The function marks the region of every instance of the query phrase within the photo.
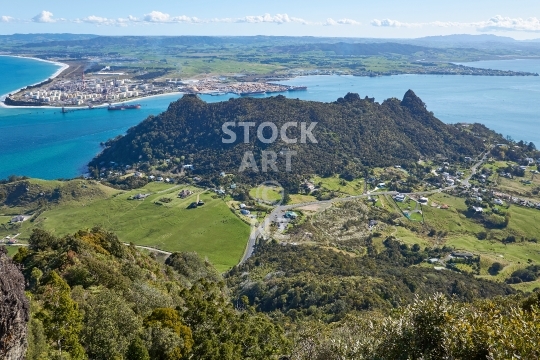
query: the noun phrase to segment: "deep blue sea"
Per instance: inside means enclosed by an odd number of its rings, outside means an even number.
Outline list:
[[[288,97],[329,102],[343,96],[348,92],[355,92],[363,96],[373,97],[380,102],[389,97],[401,98],[408,89],[412,89],[442,121],[449,123],[462,122],[480,122],[499,132],[517,139],[532,141],[540,147],[540,77],[500,77],[416,75],[395,76],[371,78],[346,76],[320,76],[298,77],[283,83],[309,86],[307,91],[284,93]],[[143,106],[140,110],[118,111],[109,111],[105,109],[81,110],[63,114],[57,109],[12,109],[0,108],[0,179],[15,174],[50,179],[75,177],[84,172],[85,164],[100,151],[100,143],[121,134],[151,114],[157,114],[165,110],[170,102],[179,99],[178,94],[137,101]],[[33,60],[0,56],[0,95],[46,79],[58,69],[57,65]],[[540,60],[503,60],[472,63],[466,65],[497,69],[536,72],[540,73]],[[234,95],[219,96],[201,96],[206,101],[213,102],[227,100]]]

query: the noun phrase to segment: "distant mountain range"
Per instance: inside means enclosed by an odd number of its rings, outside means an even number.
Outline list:
[[[88,34],[47,34],[24,34],[0,35],[0,45],[16,45],[33,48],[59,46],[77,46],[94,49],[109,45],[152,46],[199,46],[203,45],[212,46],[243,45],[252,47],[271,46],[301,46],[314,48],[328,46],[335,44],[376,44],[387,43],[394,46],[398,44],[437,48],[474,48],[481,49],[490,48],[500,50],[517,50],[522,49],[527,50],[539,48],[540,39],[528,40],[516,40],[512,38],[488,34],[474,35],[460,34],[441,36],[431,36],[411,39],[399,38],[383,38],[323,37],[303,36],[299,37],[291,36],[103,36]],[[352,51],[352,55],[363,55],[363,51]],[[402,54],[409,54],[409,49]],[[393,53],[403,53],[398,51]],[[343,55],[348,55],[346,51]],[[368,51],[368,55],[372,54]]]

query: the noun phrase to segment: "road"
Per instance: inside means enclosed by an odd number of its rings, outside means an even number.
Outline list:
[[[256,241],[259,236],[264,236],[265,232],[265,227],[271,222],[276,220],[279,213],[310,205],[315,205],[330,204],[338,202],[343,202],[372,196],[395,195],[399,193],[395,191],[386,191],[382,192],[376,192],[342,198],[336,198],[328,200],[309,202],[291,205],[279,205],[266,217],[267,218],[251,231],[246,248],[239,264],[245,263],[253,254]],[[463,180],[461,184],[468,187],[470,186],[469,182],[472,177],[487,158],[489,151],[486,151],[482,158],[471,167],[471,174]],[[404,193],[406,195],[420,195],[420,196],[438,193],[456,188],[458,185],[455,185],[428,191]]]

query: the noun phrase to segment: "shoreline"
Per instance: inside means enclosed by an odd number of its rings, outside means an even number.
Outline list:
[[[57,77],[64,71],[69,68],[69,65],[64,63],[32,57],[27,56],[13,55],[0,55],[0,56],[9,57],[28,59],[44,62],[50,63],[60,67],[56,72],[42,80],[33,84],[27,85],[18,89],[9,92],[0,96],[0,107],[6,106],[7,107],[4,103],[5,98],[10,94],[19,92],[23,89],[27,88],[29,86],[34,86],[39,84],[49,79],[53,79]],[[13,106],[16,107],[18,106]]]
[[[184,92],[171,92],[169,93],[152,95],[143,97],[135,98],[127,101],[110,103],[110,105],[118,105],[130,103],[137,101],[141,101],[145,99],[155,98],[160,97],[172,95],[184,95]],[[13,109],[63,109],[59,106],[19,106],[7,105],[0,99],[0,108]],[[104,108],[108,107],[109,103],[104,104],[96,105],[92,108],[87,107],[89,106],[64,107],[67,112],[71,110],[88,110]]]

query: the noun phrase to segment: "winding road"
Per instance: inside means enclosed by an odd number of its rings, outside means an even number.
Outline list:
[[[399,193],[395,191],[386,191],[382,192],[375,192],[341,198],[336,198],[328,200],[308,202],[291,205],[282,205],[275,207],[271,213],[256,227],[251,231],[246,248],[239,264],[245,263],[253,254],[256,242],[260,236],[264,237],[266,225],[267,227],[270,222],[277,218],[279,213],[290,210],[310,205],[332,204],[338,202],[344,202],[372,196],[391,195],[396,195]],[[469,180],[476,174],[478,168],[484,163],[488,156],[489,152],[488,150],[482,157],[482,158],[471,167],[471,173],[462,181],[461,185],[468,187],[470,186]],[[407,193],[403,193],[406,195],[428,195],[438,193],[456,188],[458,185],[454,185],[443,188],[427,191]]]

